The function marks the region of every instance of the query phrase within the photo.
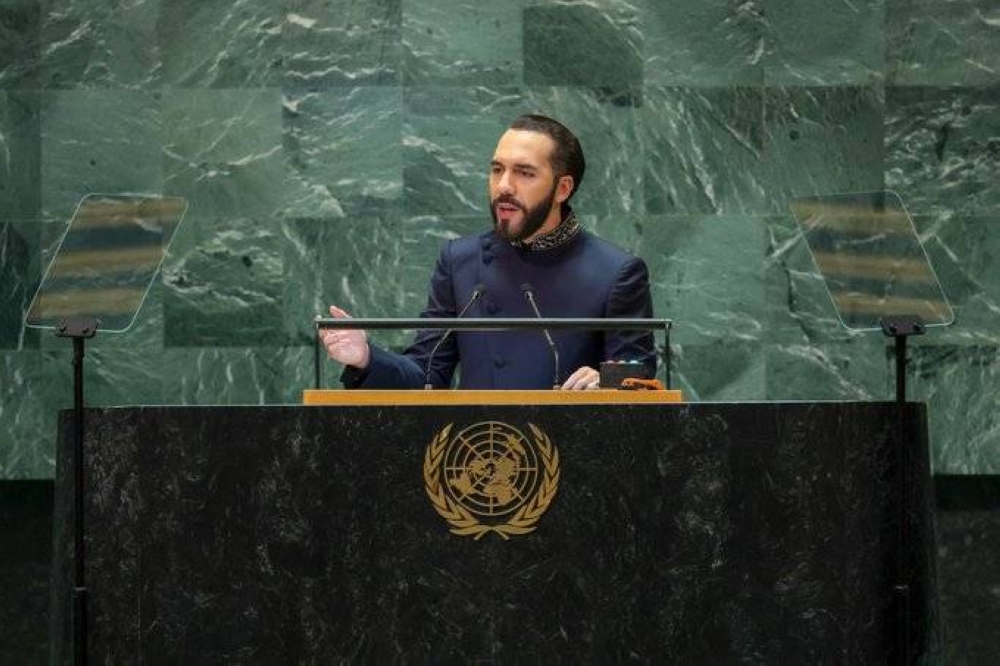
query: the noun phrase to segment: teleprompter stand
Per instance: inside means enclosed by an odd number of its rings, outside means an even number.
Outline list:
[[[894,341],[895,369],[895,437],[902,471],[916,453],[906,417],[911,408],[906,399],[906,349],[909,336],[923,334],[927,328],[949,326],[954,320],[954,315],[902,200],[892,191],[867,192],[801,197],[793,200],[790,205],[844,328],[854,332],[881,332]],[[893,653],[886,658],[893,664],[914,664],[922,648],[912,642],[914,622],[912,582],[915,576],[910,548],[913,536],[909,526],[908,503],[915,492],[914,481],[906,471],[893,481],[898,493],[897,531],[894,548],[893,587],[895,607]]]
[[[906,472],[910,447],[905,443],[907,341],[909,336],[923,334],[925,329],[921,318],[915,315],[884,316],[880,321],[883,334],[894,339],[896,401],[898,417],[897,422],[898,441],[905,442],[900,450],[902,478],[899,483],[900,493],[897,542],[897,552],[894,590],[896,603],[897,643],[896,650],[902,664],[909,664],[915,662],[910,647],[910,628],[909,624],[911,588],[909,581],[909,548],[910,538],[907,511],[907,503],[912,490],[909,476]]]
[[[88,593],[85,576],[84,507],[84,385],[83,368],[85,353],[85,340],[95,337],[101,322],[96,318],[79,316],[68,318],[60,322],[55,332],[56,337],[73,339],[74,430],[73,443],[73,573],[72,606],[73,646],[74,663],[83,666],[87,664]]]
[[[71,648],[73,664],[82,665],[89,662],[89,592],[86,581],[85,507],[86,503],[85,467],[84,374],[85,342],[99,333],[124,333],[132,327],[187,207],[186,201],[178,198],[125,194],[91,194],[81,200],[25,316],[25,327],[52,331],[58,337],[72,339],[74,397],[71,472],[64,475],[72,489],[73,567],[68,598],[72,630],[72,644],[55,646],[62,657],[54,660],[61,663],[69,659],[64,649]]]

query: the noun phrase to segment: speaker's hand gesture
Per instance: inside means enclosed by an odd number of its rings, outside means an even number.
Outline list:
[[[370,350],[365,331],[358,329],[323,329],[320,333],[321,339],[331,359],[335,360],[343,364],[363,369],[368,366],[370,359]],[[329,309],[332,317],[340,319],[351,318],[348,313],[336,306],[331,305]]]

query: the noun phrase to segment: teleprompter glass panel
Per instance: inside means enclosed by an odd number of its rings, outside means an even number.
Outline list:
[[[99,330],[107,332],[124,332],[130,328],[160,266],[170,242],[181,222],[187,207],[186,200],[179,198],[132,195],[107,195],[91,194],[81,200],[28,310],[24,325],[35,328],[55,329],[61,321],[71,317],[93,317],[99,320]]]
[[[843,325],[850,330],[878,330],[882,318],[893,316],[917,316],[928,326],[943,326],[953,323],[954,315],[901,200],[896,193],[889,191],[799,197],[791,201],[790,206]]]

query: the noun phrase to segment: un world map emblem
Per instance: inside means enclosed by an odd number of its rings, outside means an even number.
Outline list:
[[[434,508],[450,525],[452,533],[477,539],[492,531],[505,539],[533,531],[558,491],[560,473],[558,451],[545,433],[529,422],[530,437],[512,425],[497,421],[486,421],[473,424],[454,434],[454,424],[448,424],[433,437],[425,452],[423,471],[426,491]]]

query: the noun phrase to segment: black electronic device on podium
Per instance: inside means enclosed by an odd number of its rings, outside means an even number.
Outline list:
[[[792,200],[790,206],[844,328],[855,333],[878,332],[893,340],[895,367],[895,399],[898,406],[898,427],[901,437],[906,414],[906,354],[908,337],[953,323],[954,315],[902,201],[892,190],[802,197]],[[893,663],[913,664],[910,639],[910,592],[909,535],[905,513],[912,489],[905,473],[899,479],[899,510],[895,574],[896,610],[896,650]],[[905,443],[899,452],[902,462],[901,469],[906,469],[909,446]]]
[[[155,196],[90,194],[80,201],[28,310],[24,323],[26,327],[52,330],[56,336],[73,340],[74,425],[73,430],[73,565],[71,607],[74,664],[88,663],[88,594],[85,571],[84,472],[84,373],[85,341],[99,333],[124,333],[131,328],[187,207],[185,199]]]

